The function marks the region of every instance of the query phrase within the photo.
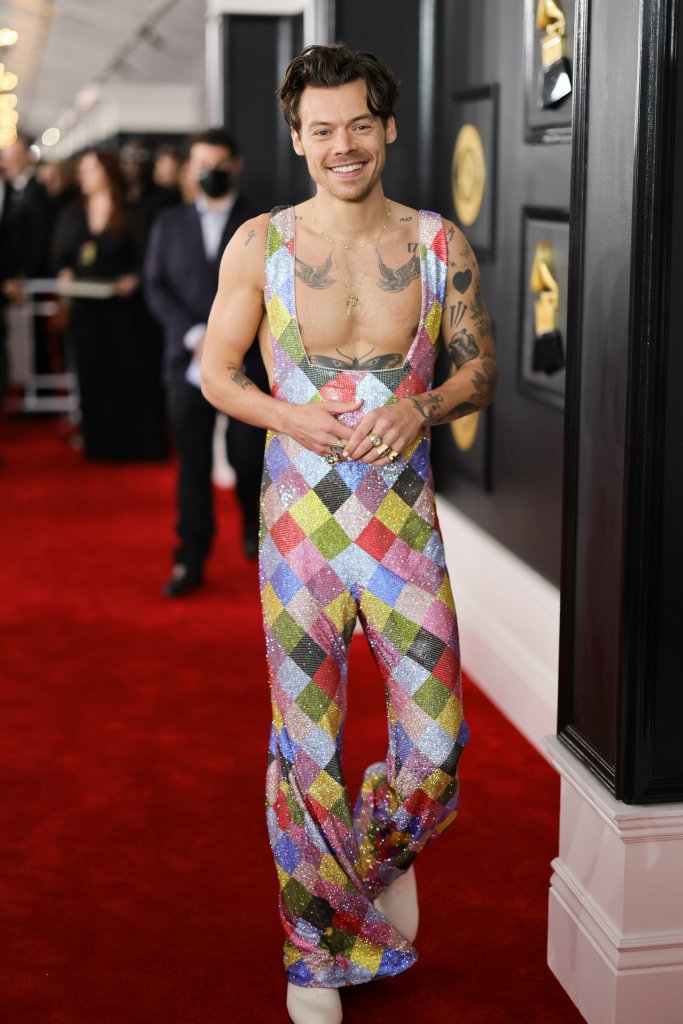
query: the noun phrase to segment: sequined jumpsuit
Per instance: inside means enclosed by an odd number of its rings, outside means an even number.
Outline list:
[[[399,973],[415,963],[417,952],[371,902],[410,865],[420,850],[455,820],[458,800],[457,763],[469,736],[462,712],[459,646],[454,606],[435,509],[428,434],[421,434],[394,464],[379,468],[359,462],[342,462],[333,467],[287,435],[268,432],[261,505],[260,579],[273,712],[267,775],[268,829],[280,884],[280,910],[287,937],[284,957],[288,981],[304,987],[341,987]],[[313,366],[306,356],[296,317],[293,207],[272,211],[266,247],[266,303],[274,360],[273,397],[294,403],[363,399],[362,411],[341,417],[349,426],[373,409],[431,388],[447,275],[447,243],[441,217],[422,211],[419,216],[422,305],[418,331],[402,367],[379,371],[340,370]],[[387,760],[368,767],[353,813],[340,761],[346,701],[348,647],[358,615],[385,683],[389,732]]]

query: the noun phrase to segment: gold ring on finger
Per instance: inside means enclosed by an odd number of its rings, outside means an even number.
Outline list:
[[[377,454],[381,457],[385,456],[388,451],[392,450],[388,444],[383,442],[379,444],[381,445],[376,446],[376,450]]]
[[[385,453],[385,457],[392,463],[398,458],[400,453],[391,448]]]
[[[341,454],[344,450],[345,446],[345,442],[341,439],[330,444],[329,447],[331,452]]]
[[[332,452],[324,457],[325,461],[331,466],[334,466],[340,462],[340,456],[336,452]]]
[[[369,435],[369,439],[372,445],[377,448],[383,443],[382,439],[379,435],[373,434],[375,435]]]

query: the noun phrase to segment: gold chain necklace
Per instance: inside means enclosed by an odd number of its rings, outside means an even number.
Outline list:
[[[312,201],[312,216],[319,233],[329,242],[344,282],[347,293],[346,304],[346,315],[349,316],[360,304],[359,296],[352,290],[350,281],[343,264],[337,253],[336,246],[338,241],[325,232],[319,222],[316,215],[316,197]],[[344,249],[353,251],[365,248],[369,241],[376,243],[387,227],[391,211],[390,202],[385,199],[386,205],[385,216],[382,225],[376,234],[359,245],[354,246],[339,242]]]
[[[350,250],[359,250],[365,248],[369,241],[376,242],[384,231],[387,226],[391,211],[390,200],[385,200],[386,206],[384,220],[379,230],[371,239],[367,239],[359,245],[348,245],[335,239],[327,234],[323,229],[317,218],[316,214],[317,204],[315,196],[312,201],[312,214],[313,220],[320,234],[333,246],[338,243],[345,249]]]

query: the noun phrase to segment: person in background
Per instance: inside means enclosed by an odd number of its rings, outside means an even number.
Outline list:
[[[126,200],[139,233],[141,245],[144,253],[151,226],[161,210],[178,204],[181,199],[180,192],[175,189],[169,189],[156,184],[153,178],[153,161],[151,149],[143,139],[133,138],[124,144],[120,152],[120,165],[126,184]]]
[[[155,149],[153,159],[153,180],[155,185],[165,189],[174,196],[174,200],[177,204],[182,201],[182,193],[180,185],[180,178],[183,159],[177,147],[170,144],[162,144]]]
[[[48,269],[52,223],[49,199],[45,189],[36,176],[36,158],[28,139],[20,134],[14,143],[0,151],[6,179],[11,187],[7,197],[6,229],[4,262],[6,267],[2,293],[12,302],[24,302],[25,296],[22,279],[46,277]],[[33,317],[34,368],[37,373],[44,374],[52,372],[55,368],[52,363],[44,320],[38,316]]]
[[[12,277],[42,277],[47,270],[51,221],[49,199],[46,191],[36,175],[36,159],[27,139],[20,135],[14,143],[1,151],[4,171],[11,188],[8,198],[7,222],[9,257]]]
[[[220,260],[227,243],[241,224],[258,212],[237,190],[237,180],[244,162],[232,134],[214,127],[195,136],[189,142],[188,177],[198,191],[195,202],[161,212],[151,231],[145,267],[145,285],[148,304],[161,323],[165,334],[164,378],[167,391],[167,404],[179,457],[177,543],[172,572],[162,591],[171,598],[185,595],[203,583],[203,569],[215,532],[212,479],[213,443],[216,410],[204,399],[199,386],[199,364],[208,316],[216,290]],[[243,546],[248,557],[256,557],[258,545],[258,504],[265,434],[260,430],[231,419],[228,428],[228,456],[236,474],[236,490],[243,517]],[[252,345],[244,360],[250,374],[266,388],[267,382],[257,345]]]
[[[111,460],[160,460],[166,456],[166,436],[162,389],[160,382],[161,346],[158,338],[150,334],[140,287],[141,256],[136,228],[126,207],[124,183],[115,153],[92,149],[82,156],[78,170],[81,196],[63,211],[55,233],[55,266],[61,280],[109,286],[109,298],[75,297],[71,300],[69,330],[75,352],[80,391],[84,447],[87,458]]]

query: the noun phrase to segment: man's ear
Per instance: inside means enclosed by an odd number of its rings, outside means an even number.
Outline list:
[[[388,144],[393,143],[397,137],[397,129],[395,119],[392,114],[387,120],[385,126],[385,143]]]
[[[240,155],[240,156],[232,158],[232,174],[235,179],[241,174],[244,164],[244,157]]]
[[[290,133],[293,147],[296,154],[300,156],[304,156],[305,155],[303,147],[300,139],[299,134],[294,128],[290,128]]]

